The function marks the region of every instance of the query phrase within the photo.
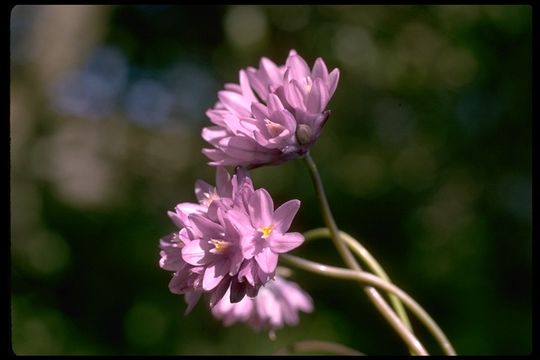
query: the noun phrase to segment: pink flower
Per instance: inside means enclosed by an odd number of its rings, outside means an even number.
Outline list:
[[[266,190],[262,189],[255,190],[245,169],[239,167],[232,178],[224,168],[218,167],[216,173],[216,188],[200,180],[196,181],[195,190],[199,203],[182,203],[177,205],[174,212],[167,213],[180,230],[161,239],[160,266],[164,269],[175,273],[169,285],[171,292],[186,295],[189,313],[203,294],[209,294],[211,307],[215,304],[228,292],[232,303],[238,302],[245,296],[256,296],[259,288],[272,279],[274,275],[279,253],[289,251],[303,243],[303,236],[298,233],[286,233],[300,205],[299,200],[292,200],[284,204],[274,212],[272,199]]]
[[[185,313],[189,313],[197,303],[203,292],[200,285],[202,278],[202,267],[193,267],[184,262],[181,256],[181,251],[186,242],[182,240],[178,233],[174,233],[162,238],[160,242],[161,251],[160,267],[166,270],[174,272],[173,277],[169,283],[169,290],[176,294],[185,295],[185,299],[188,306]]]
[[[308,313],[313,311],[313,302],[310,296],[295,283],[286,280],[277,275],[274,280],[270,281],[260,289],[258,294],[255,298],[246,297],[237,303],[231,303],[226,296],[212,308],[212,314],[218,319],[222,320],[225,326],[231,325],[237,322],[244,322],[254,329],[259,330],[263,329],[271,331],[281,328],[285,325],[296,325],[299,321],[299,310]]]
[[[196,214],[189,215],[192,225],[189,229],[191,236],[191,240],[185,243],[181,251],[182,259],[188,264],[196,267],[201,265],[204,269],[202,288],[205,291],[211,291],[218,286],[221,281],[228,275],[232,276],[238,273],[241,264],[244,259],[240,247],[240,235],[227,218],[221,209],[218,208],[218,217],[222,221],[216,222],[212,221],[208,216]]]
[[[233,209],[228,212],[229,217],[236,228],[241,228],[243,235],[240,240],[240,246],[244,259],[250,259],[254,258],[256,263],[262,272],[269,274],[273,273],[277,265],[278,258],[278,254],[290,251],[302,244],[304,240],[303,235],[297,232],[287,232],[300,206],[300,200],[291,200],[285,203],[274,211],[274,206],[273,201],[270,195],[266,190],[261,188],[253,192],[249,198],[248,213],[242,212]],[[250,271],[247,269],[246,274]]]
[[[325,110],[336,89],[339,78],[339,70],[335,69],[329,73],[323,60],[318,57],[311,71],[303,58],[298,55],[295,50],[291,50],[285,64],[280,67],[265,57],[260,60],[259,69],[251,67],[240,71],[239,84],[226,84],[225,89],[218,93],[219,102],[207,114],[214,126],[207,127],[202,130],[202,137],[213,147],[203,149],[203,153],[211,160],[210,165],[238,165],[253,167],[269,164],[278,164],[304,155],[320,135],[322,128],[329,116],[329,112]]]

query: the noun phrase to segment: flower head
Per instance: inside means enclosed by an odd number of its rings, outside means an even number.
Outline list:
[[[203,149],[203,153],[211,160],[210,165],[241,165],[249,167],[281,163],[304,155],[318,138],[330,112],[325,110],[336,89],[340,71],[336,68],[329,73],[323,60],[319,57],[311,70],[305,61],[295,50],[291,50],[285,64],[280,67],[264,56],[260,61],[258,70],[252,67],[240,71],[238,84],[226,84],[225,89],[218,93],[219,102],[207,114],[214,126],[207,127],[202,130],[202,137],[213,147]]]
[[[200,180],[196,181],[195,192],[200,203],[182,203],[177,205],[174,212],[169,212],[169,216],[180,230],[162,238],[160,242],[160,266],[164,269],[175,273],[169,285],[171,292],[185,295],[189,312],[197,302],[202,294],[209,294],[211,307],[216,303],[228,292],[231,303],[238,302],[245,296],[256,296],[258,289],[274,277],[279,253],[288,251],[300,245],[304,239],[300,233],[286,233],[300,204],[298,200],[292,200],[284,204],[274,212],[272,199],[265,189],[255,189],[245,169],[239,167],[232,178],[224,168],[218,167],[216,173],[216,188]]]
[[[231,303],[226,296],[212,308],[212,314],[218,319],[222,320],[225,326],[231,325],[237,322],[244,322],[255,330],[259,330],[263,329],[272,332],[277,329],[281,328],[285,325],[296,325],[299,321],[298,313],[301,311],[308,313],[313,311],[313,302],[310,296],[295,283],[287,280],[277,275],[274,280],[270,281],[260,289],[258,294],[255,298],[246,297],[237,303]]]
[[[304,240],[303,235],[297,232],[287,232],[299,208],[300,204],[300,200],[291,200],[285,203],[274,211],[274,206],[273,201],[270,195],[266,190],[261,188],[253,192],[249,199],[248,209],[247,213],[234,210],[229,211],[229,216],[234,225],[238,228],[242,228],[244,236],[240,239],[242,255],[246,259],[250,259],[254,258],[259,268],[265,273],[269,274],[274,272],[277,265],[278,254],[290,251],[299,246]]]

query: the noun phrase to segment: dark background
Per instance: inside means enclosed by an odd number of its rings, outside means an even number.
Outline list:
[[[12,346],[16,354],[271,354],[292,341],[311,339],[340,342],[367,354],[407,354],[407,350],[357,286],[295,270],[292,278],[314,297],[315,312],[302,315],[300,325],[278,331],[275,342],[241,324],[226,328],[213,319],[203,301],[186,317],[184,299],[167,291],[170,273],[159,269],[158,239],[176,228],[165,214],[179,202],[194,201],[193,183],[200,178],[213,183],[214,169],[207,166],[199,131],[210,123],[205,115],[225,82],[237,82],[239,69],[257,65],[261,55],[283,65],[290,48],[296,49],[310,64],[320,55],[331,69],[338,66],[342,77],[329,107],[333,113],[312,153],[319,166],[338,225],[360,240],[379,260],[396,283],[420,302],[442,327],[460,354],[525,354],[531,352],[531,233],[532,211],[531,153],[531,6],[32,6],[16,6],[11,13],[11,93],[10,97],[11,185],[11,296]],[[291,229],[302,232],[323,224],[305,165],[299,159],[280,166],[262,167],[251,172],[256,186],[267,188],[278,204],[297,197],[303,204]],[[320,240],[295,250],[295,254],[331,264],[341,264],[330,241]],[[433,354],[441,353],[417,321],[414,328]]]

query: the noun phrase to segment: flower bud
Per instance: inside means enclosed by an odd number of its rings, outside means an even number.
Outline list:
[[[312,131],[311,127],[305,124],[299,124],[297,127],[296,133],[296,137],[300,145],[305,145],[310,143],[312,139]]]

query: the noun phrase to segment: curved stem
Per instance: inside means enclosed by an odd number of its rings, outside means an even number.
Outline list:
[[[315,163],[308,152],[304,157],[318,197],[322,213],[323,218],[330,232],[332,240],[340,255],[348,267],[354,270],[361,271],[362,269],[343,241],[340,236],[340,232],[335,221],[328,202],[319,172]],[[410,345],[409,350],[412,354],[417,353],[425,353],[425,349],[414,335],[413,331],[409,328],[396,316],[392,316],[393,312],[391,308],[387,305],[385,300],[378,292],[375,288],[369,286],[364,289],[369,299],[373,303],[394,329],[406,343]],[[414,337],[414,341],[410,340]],[[390,312],[391,314],[384,312]]]
[[[388,282],[392,282],[382,267],[370,253],[353,237],[345,232],[340,231],[340,236],[356,255],[361,258],[372,272]],[[409,319],[401,301],[394,294],[389,294],[390,301],[398,316],[410,330],[412,327]],[[304,233],[306,240],[329,237],[331,236],[330,231],[326,228],[316,228],[308,231]]]
[[[332,354],[343,355],[366,355],[342,344],[331,342],[315,340],[303,340],[305,341],[300,341],[290,344],[274,353],[274,355],[286,355],[290,353],[300,353],[323,352]]]
[[[302,269],[331,277],[359,281],[369,285],[378,287],[397,296],[418,318],[430,331],[440,344],[446,355],[456,355],[455,350],[444,333],[431,317],[415,300],[402,290],[396,286],[372,274],[362,271],[357,271],[330,266],[318,263],[287,254],[283,254],[280,256],[290,263]],[[421,344],[413,344],[415,348],[421,347]],[[415,340],[414,336],[407,341],[411,342]],[[424,351],[424,355],[428,354]]]
[[[321,209],[323,218],[330,232],[333,241],[340,255],[348,266],[349,267],[355,270],[361,270],[361,268],[356,261],[351,253],[347,248],[345,244],[340,237],[339,230],[335,221],[328,202],[319,172],[315,163],[308,152],[304,158],[308,167],[310,175],[314,183]]]

